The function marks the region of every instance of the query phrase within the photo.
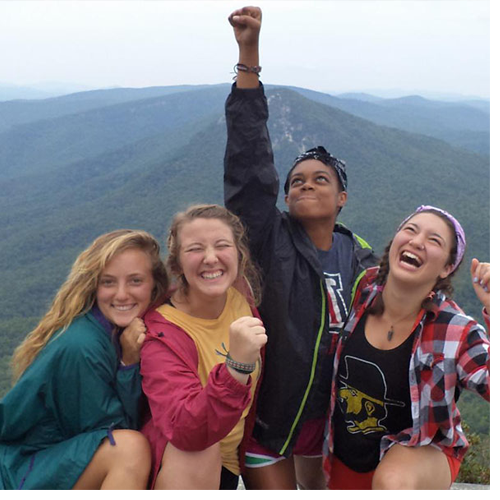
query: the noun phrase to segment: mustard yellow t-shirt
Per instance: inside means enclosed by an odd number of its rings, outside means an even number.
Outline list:
[[[198,353],[198,373],[202,386],[206,386],[210,373],[215,366],[224,362],[225,358],[218,354],[216,350],[225,353],[224,345],[230,351],[229,338],[229,328],[232,322],[243,316],[253,316],[250,307],[244,296],[234,288],[230,288],[227,293],[227,300],[223,311],[217,319],[202,319],[191,316],[167,304],[156,309],[164,318],[183,329],[194,340]],[[247,407],[243,412],[240,421],[220,443],[222,465],[235,474],[239,475],[238,447],[243,437],[245,418],[249,411],[254,395],[257,381],[260,374],[261,363],[259,359],[255,370],[251,375],[252,379],[251,394],[252,399]]]

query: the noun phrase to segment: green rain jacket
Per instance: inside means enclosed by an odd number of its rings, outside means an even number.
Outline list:
[[[139,364],[121,367],[117,338],[113,343],[112,325],[106,321],[98,309],[75,319],[66,331],[57,333],[42,350],[15,385],[0,402],[0,489],[71,489],[92,458],[103,439],[108,437],[114,445],[112,430],[116,428],[138,428],[141,387]]]

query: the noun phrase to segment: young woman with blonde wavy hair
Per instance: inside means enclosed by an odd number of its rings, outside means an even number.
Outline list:
[[[160,303],[167,290],[168,279],[159,254],[159,245],[151,235],[143,231],[117,230],[99,237],[77,258],[67,279],[56,295],[50,309],[17,349],[13,358],[14,387],[0,402],[0,489],[145,489],[150,469],[150,450],[147,442],[138,431],[141,393],[139,368],[140,352],[145,336],[145,327],[141,317],[150,306]]]

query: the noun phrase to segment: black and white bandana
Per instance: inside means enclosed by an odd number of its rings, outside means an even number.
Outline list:
[[[331,167],[335,170],[339,179],[343,191],[347,191],[347,182],[346,165],[344,161],[334,157],[322,146],[318,146],[308,150],[297,157],[288,173],[284,188],[286,194],[288,195],[290,178],[291,173],[300,162],[311,159],[321,161],[322,163]]]

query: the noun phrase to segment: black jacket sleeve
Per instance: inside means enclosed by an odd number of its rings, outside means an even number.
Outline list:
[[[226,207],[241,218],[247,229],[253,252],[259,253],[275,220],[281,215],[276,206],[279,187],[279,178],[275,168],[271,142],[267,127],[268,113],[267,101],[262,84],[257,89],[239,89],[234,85],[226,103],[227,143],[224,161],[224,195]]]

